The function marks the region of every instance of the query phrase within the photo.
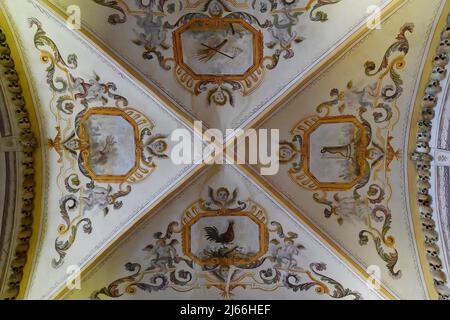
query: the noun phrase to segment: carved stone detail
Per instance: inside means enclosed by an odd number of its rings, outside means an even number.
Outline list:
[[[0,76],[4,81],[6,88],[6,103],[14,108],[15,116],[15,120],[20,131],[17,138],[21,155],[20,159],[22,167],[22,187],[21,211],[16,213],[20,215],[20,227],[14,231],[13,235],[16,245],[13,259],[10,264],[7,279],[7,286],[5,292],[0,292],[0,298],[5,299],[15,299],[18,295],[21,282],[23,275],[23,270],[27,260],[27,255],[30,245],[30,241],[32,230],[35,189],[34,151],[37,144],[36,140],[32,132],[31,125],[25,101],[19,79],[7,40],[5,35],[0,28]]]
[[[421,219],[421,223],[425,238],[425,245],[427,258],[434,284],[440,299],[446,300],[450,300],[450,289],[445,285],[448,283],[447,278],[442,269],[443,265],[440,257],[440,249],[436,242],[438,241],[438,234],[436,230],[436,225],[433,219],[433,209],[431,208],[432,198],[429,192],[431,186],[429,182],[431,175],[431,165],[433,158],[431,154],[432,150],[430,146],[432,127],[432,121],[436,115],[434,109],[438,103],[438,94],[442,91],[441,82],[445,80],[448,73],[447,68],[449,63],[450,45],[450,15],[447,19],[447,24],[441,35],[441,41],[438,46],[436,54],[433,60],[433,67],[428,86],[421,104],[421,118],[417,124],[419,129],[416,140],[416,149],[410,158],[416,163],[417,181],[417,188],[418,192],[417,197],[418,206]]]

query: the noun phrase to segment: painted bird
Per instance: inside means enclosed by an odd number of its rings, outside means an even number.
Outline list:
[[[219,233],[217,227],[213,226],[205,227],[204,229],[206,233],[206,239],[212,242],[214,242],[222,244],[226,244],[230,243],[234,240],[235,236],[234,231],[234,221],[230,220],[227,229],[224,233],[220,234]]]

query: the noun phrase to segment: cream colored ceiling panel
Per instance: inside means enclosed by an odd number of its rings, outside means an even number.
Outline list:
[[[43,197],[43,218],[40,237],[27,294],[27,298],[46,298],[63,284],[74,267],[81,267],[107,245],[109,241],[167,193],[170,188],[192,171],[193,165],[175,165],[170,158],[172,146],[169,135],[176,128],[188,128],[126,75],[85,41],[66,27],[65,23],[52,16],[35,2],[27,1],[2,1],[5,9],[24,56],[38,108],[42,131],[40,141],[47,144],[45,155],[46,166]]]
[[[329,0],[325,1],[307,0],[286,1],[282,0],[235,0],[198,1],[184,0],[156,1],[50,0],[64,12],[74,13],[78,5],[82,22],[97,38],[175,102],[190,114],[204,121],[207,126],[224,129],[239,127],[261,111],[276,97],[283,93],[293,82],[299,79],[368,17],[390,1],[384,0]]]
[[[283,162],[279,174],[265,178],[316,225],[329,235],[364,267],[374,267],[381,270],[381,281],[401,298],[424,299],[426,294],[415,244],[416,240],[409,210],[409,198],[406,174],[406,164],[409,160],[408,147],[409,124],[414,97],[424,55],[428,53],[427,45],[444,1],[431,1],[411,0],[383,24],[380,30],[374,30],[328,70],[301,92],[260,127],[265,128],[281,128],[282,141],[280,155]]]
[[[288,212],[275,203],[250,180],[231,166],[210,168],[172,201],[140,226],[83,279],[80,290],[74,290],[65,298],[76,299],[246,299],[381,299],[379,295],[340,260]]]

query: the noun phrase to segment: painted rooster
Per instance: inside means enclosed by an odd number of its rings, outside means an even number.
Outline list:
[[[234,239],[235,238],[234,229],[234,221],[230,220],[229,223],[227,230],[224,233],[220,234],[216,226],[209,226],[204,228],[204,229],[206,233],[206,239],[212,242],[223,244],[223,245],[231,243]]]

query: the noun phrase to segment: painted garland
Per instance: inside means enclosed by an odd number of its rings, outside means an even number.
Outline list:
[[[280,162],[288,165],[288,173],[292,181],[299,187],[312,193],[312,199],[323,208],[324,218],[336,220],[339,226],[349,222],[361,223],[362,227],[357,234],[359,246],[366,246],[371,242],[393,280],[401,278],[403,272],[398,265],[399,255],[396,242],[396,237],[392,230],[392,217],[391,200],[394,189],[387,173],[391,171],[391,164],[399,160],[401,156],[392,133],[399,121],[400,113],[397,101],[403,92],[404,84],[401,71],[406,65],[406,57],[410,50],[408,35],[414,32],[414,23],[405,23],[400,29],[393,43],[387,49],[379,66],[374,61],[367,61],[364,65],[364,71],[368,81],[363,85],[349,81],[345,89],[333,88],[330,93],[331,99],[323,102],[316,107],[316,112],[300,120],[290,132],[290,139],[280,142]],[[326,181],[315,176],[311,164],[313,160],[318,167],[320,158],[328,160],[320,165],[341,169],[333,181]],[[333,140],[326,132],[326,127],[333,126],[333,136],[340,140]],[[320,146],[320,154],[314,153],[312,145]],[[317,138],[322,131],[327,138]]]
[[[15,230],[16,246],[14,259],[11,261],[6,292],[3,292],[0,298],[10,300],[15,299],[19,292],[21,281],[23,277],[23,269],[27,261],[27,254],[29,249],[32,232],[33,215],[35,191],[34,163],[33,154],[37,144],[32,131],[31,123],[29,119],[25,101],[20,83],[18,74],[15,68],[15,63],[11,56],[11,51],[7,43],[6,37],[0,28],[0,76],[5,79],[7,92],[6,93],[7,103],[15,107],[15,116],[19,130],[20,128],[19,141],[22,153],[21,162],[23,175],[22,178],[22,193],[20,219],[20,228]]]

